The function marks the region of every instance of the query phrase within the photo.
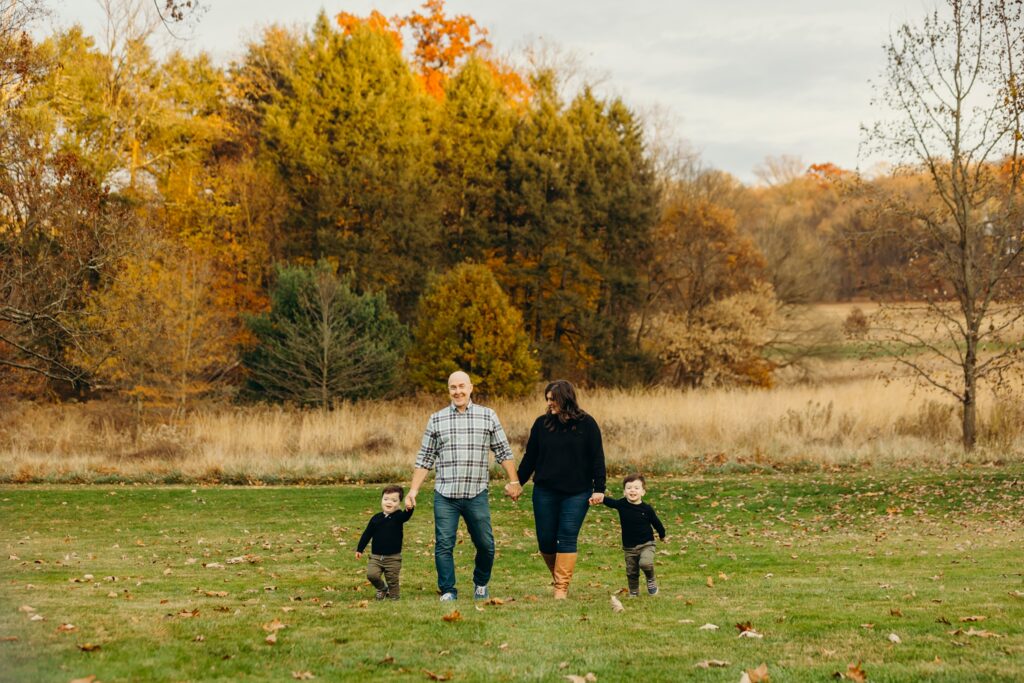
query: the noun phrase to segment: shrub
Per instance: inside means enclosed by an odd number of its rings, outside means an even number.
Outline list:
[[[420,300],[412,350],[408,358],[408,375],[411,383],[418,388],[432,391],[443,385],[451,373],[460,369],[466,372],[481,393],[512,396],[524,395],[538,379],[539,363],[524,331],[522,317],[486,266],[464,263],[431,281]]]

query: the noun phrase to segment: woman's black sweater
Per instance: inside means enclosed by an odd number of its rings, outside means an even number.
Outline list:
[[[589,415],[563,423],[555,416],[543,415],[536,420],[532,427],[524,456],[518,468],[518,480],[524,485],[532,475],[535,484],[564,493],[574,494],[586,491],[604,492],[606,487],[605,461],[601,433],[596,421]]]

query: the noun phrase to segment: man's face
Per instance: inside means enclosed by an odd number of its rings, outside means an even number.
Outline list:
[[[646,492],[643,483],[639,480],[634,480],[624,485],[624,494],[627,500],[631,503],[639,503]]]
[[[391,514],[400,508],[400,495],[396,492],[382,494],[381,505],[382,511],[386,514]]]
[[[449,379],[449,393],[452,400],[457,409],[461,410],[466,408],[470,400],[473,388],[468,376],[464,373],[454,373]]]

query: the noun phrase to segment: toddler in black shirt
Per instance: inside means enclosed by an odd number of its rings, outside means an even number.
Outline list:
[[[639,570],[643,571],[647,581],[647,591],[649,595],[657,595],[658,589],[654,572],[655,541],[652,528],[657,531],[660,540],[664,541],[666,533],[665,528],[650,505],[641,501],[646,492],[646,481],[642,474],[631,474],[624,479],[624,498],[616,499],[605,496],[602,504],[618,511],[620,519],[629,595],[635,598],[639,593]]]
[[[389,485],[383,489],[381,501],[382,512],[375,514],[370,520],[358,543],[355,555],[356,559],[360,559],[365,548],[372,538],[372,544],[367,567],[367,578],[376,589],[376,600],[388,599],[398,600],[400,596],[400,575],[402,559],[401,554],[403,539],[403,525],[413,515],[414,507],[403,511],[400,507],[404,494],[403,486]]]

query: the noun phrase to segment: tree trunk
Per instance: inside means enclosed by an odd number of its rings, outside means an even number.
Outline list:
[[[964,449],[968,451],[972,451],[976,443],[977,431],[976,373],[975,372],[976,358],[974,349],[969,346],[964,365],[964,391],[962,405],[962,437]]]

